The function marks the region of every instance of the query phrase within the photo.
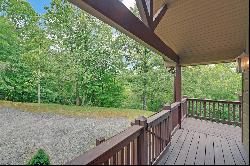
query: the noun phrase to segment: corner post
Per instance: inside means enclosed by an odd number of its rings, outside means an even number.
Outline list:
[[[181,72],[181,67],[178,63],[176,66],[176,71],[174,81],[174,98],[175,102],[180,102],[180,106],[178,108],[178,123],[181,129],[182,110],[181,112],[181,96],[182,96],[181,91],[182,85],[181,87],[182,83]]]
[[[181,98],[182,94],[181,92],[182,84],[181,67],[178,63],[176,66],[176,71],[174,79],[174,102],[181,102]]]
[[[136,125],[143,126],[144,128],[141,134],[138,138],[137,143],[137,149],[138,149],[137,153],[138,161],[138,165],[148,165],[148,150],[147,133],[147,119],[143,116],[138,117],[135,121],[134,125]]]
[[[183,115],[183,117],[186,117],[188,113],[188,100],[187,102],[188,96],[184,95],[183,94],[182,99],[184,99],[184,101],[186,102],[182,103]]]
[[[105,138],[103,137],[99,137],[101,138],[96,139],[96,146],[100,145],[101,143],[105,142]]]

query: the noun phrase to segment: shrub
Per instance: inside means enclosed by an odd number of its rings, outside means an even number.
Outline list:
[[[50,160],[48,154],[47,155],[43,149],[39,149],[38,151],[31,159],[27,164],[28,165],[50,165]]]

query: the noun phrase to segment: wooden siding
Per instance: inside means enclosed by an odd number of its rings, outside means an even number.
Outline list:
[[[247,151],[249,152],[249,71],[243,73],[243,143]]]

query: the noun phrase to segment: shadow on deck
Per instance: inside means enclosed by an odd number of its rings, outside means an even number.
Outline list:
[[[177,132],[173,135],[171,140],[171,144],[168,151],[164,154],[162,158],[158,164],[161,165],[211,165],[249,165],[249,157],[248,153],[244,149],[241,140],[241,128],[230,125],[224,124],[208,121],[203,120],[199,120],[192,118],[185,118],[182,124],[182,129],[177,130]]]

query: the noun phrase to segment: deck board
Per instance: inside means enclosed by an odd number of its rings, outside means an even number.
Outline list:
[[[214,147],[213,136],[209,135],[207,135],[205,144],[206,148],[205,164],[206,165],[214,165]]]
[[[221,139],[218,137],[214,139],[214,145],[215,159],[215,165],[224,165],[224,160],[222,147],[221,143]]]
[[[227,145],[229,144],[228,141],[223,141],[221,142],[223,151],[225,165],[235,165],[234,158],[233,160],[232,152],[230,146]]]
[[[235,141],[233,140],[228,140],[229,144],[229,145],[231,148],[233,157],[236,165],[245,165],[244,159],[243,158],[237,146]]]
[[[194,134],[193,132],[189,132],[185,141],[183,145],[183,147],[177,159],[175,164],[178,165],[184,165],[186,160],[187,154],[188,156],[190,146],[193,140]]]
[[[188,165],[194,165],[196,152],[197,152],[199,140],[199,133],[195,132],[194,135],[192,144],[191,144],[189,152],[187,157],[186,160],[185,164]]]
[[[159,164],[170,165],[225,165],[249,165],[249,154],[245,151],[241,141],[241,128],[224,124],[191,118],[185,118],[182,123],[182,129],[177,130],[177,132],[172,137],[171,144],[168,151],[162,158]]]
[[[168,159],[172,153],[172,152],[176,145],[179,139],[182,134],[182,132],[185,130],[177,130],[177,131],[174,135],[173,137],[172,135],[171,141],[171,145],[169,149],[167,154],[159,161],[158,165],[164,165],[165,163]]]
[[[203,143],[206,142],[206,135],[204,134],[200,134],[199,144],[196,157],[195,161],[195,165],[204,165],[205,163],[205,154],[206,156],[205,151],[205,145],[207,145]]]
[[[239,149],[243,159],[244,159],[245,163],[249,163],[249,154],[245,151],[243,146],[241,142],[237,141],[235,141],[238,147],[238,149]]]
[[[173,149],[172,149],[171,153],[171,157],[166,160],[165,165],[174,165],[179,153],[180,153],[181,150],[183,145],[186,140],[186,139],[188,132],[186,131],[184,131],[176,144],[175,148]]]

